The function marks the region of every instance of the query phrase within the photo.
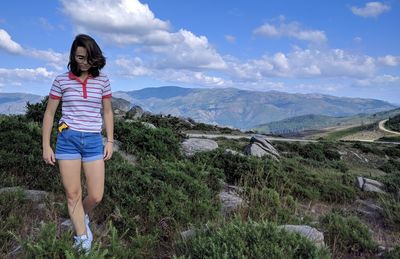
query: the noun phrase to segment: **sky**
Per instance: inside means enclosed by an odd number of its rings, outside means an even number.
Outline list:
[[[88,34],[96,40],[107,59],[107,65],[103,70],[111,80],[113,91],[130,91],[148,87],[171,86],[206,88],[222,88],[231,87],[250,90],[267,91],[273,90],[292,93],[315,93],[339,96],[380,99],[400,105],[400,0],[368,1],[337,0],[333,1],[309,0],[190,0],[42,0],[38,1],[14,0],[0,2],[0,93],[19,92],[47,95],[56,75],[66,72],[71,44],[75,36],[80,33]]]

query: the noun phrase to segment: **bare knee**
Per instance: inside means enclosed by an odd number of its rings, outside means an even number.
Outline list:
[[[81,190],[77,190],[73,191],[67,191],[66,193],[67,201],[69,205],[74,205],[81,199],[82,195],[82,194]]]
[[[99,204],[101,201],[103,197],[103,195],[99,194],[89,194],[88,197],[92,203]]]

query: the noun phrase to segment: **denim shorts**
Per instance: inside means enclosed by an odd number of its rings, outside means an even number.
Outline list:
[[[85,132],[77,131],[70,129],[66,129],[59,133],[57,138],[55,155],[56,159],[61,160],[71,160],[80,159],[84,162],[88,162],[103,159],[103,146],[102,137],[101,133]]]

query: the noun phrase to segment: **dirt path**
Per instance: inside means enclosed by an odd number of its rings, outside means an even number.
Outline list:
[[[387,133],[398,135],[400,135],[400,132],[398,132],[386,129],[384,126],[385,122],[389,119],[386,119],[379,122],[379,129]]]
[[[232,139],[239,139],[243,138],[250,139],[254,134],[231,135],[227,134],[215,134],[195,133],[186,133],[187,136],[193,138],[202,138],[213,139],[223,137],[221,138]],[[316,140],[296,139],[288,138],[284,138],[265,136],[269,140],[276,141],[295,142],[317,142]]]

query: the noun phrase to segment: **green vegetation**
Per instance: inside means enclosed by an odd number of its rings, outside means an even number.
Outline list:
[[[385,123],[385,127],[386,127],[391,130],[400,132],[400,114],[398,115],[397,115],[391,118]]]
[[[355,215],[324,211],[318,224],[318,214],[311,217],[304,204],[319,203],[334,207],[351,206],[354,200],[365,195],[354,186],[355,173],[353,161],[347,161],[341,149],[355,151],[374,160],[372,168],[382,174],[374,178],[383,182],[389,194],[381,197],[369,197],[379,200],[384,211],[383,216],[385,227],[399,232],[400,205],[396,195],[399,190],[400,169],[399,146],[360,144],[321,141],[307,144],[279,142],[273,144],[282,155],[279,161],[225,152],[227,148],[242,152],[249,139],[231,140],[217,138],[220,148],[209,152],[201,152],[189,157],[183,156],[180,146],[185,130],[212,128],[222,133],[225,129],[168,116],[147,116],[138,121],[118,120],[115,124],[115,138],[121,142],[120,149],[139,158],[133,164],[124,159],[119,152],[115,152],[113,158],[106,163],[106,182],[103,202],[95,209],[93,217],[95,240],[94,248],[88,256],[94,258],[216,258],[237,258],[266,256],[270,258],[329,258],[331,254],[352,257],[377,255],[376,247],[367,229]],[[65,197],[57,168],[46,165],[42,162],[41,138],[41,114],[47,102],[43,101],[40,105],[28,105],[27,116],[0,116],[0,157],[0,187],[20,186],[26,189],[44,190],[53,193],[42,205],[46,209],[40,210],[19,191],[15,193],[0,193],[0,257],[9,257],[12,251],[20,244],[23,248],[16,252],[18,258],[83,258],[84,256],[71,249],[73,232],[61,231],[58,226],[67,216]],[[322,228],[329,248],[318,248],[304,238],[276,227],[282,224],[311,224]],[[237,185],[237,191],[245,201],[239,209],[226,218],[222,218],[219,194],[225,183]],[[180,233],[189,229],[197,229],[196,236],[182,241]],[[157,126],[155,130],[146,126],[141,122],[150,122]],[[53,129],[51,144],[55,145],[56,133]],[[397,252],[390,252],[385,256],[395,256]],[[355,168],[361,171],[365,168]]]
[[[372,253],[376,250],[377,246],[372,239],[372,237],[367,227],[357,218],[353,216],[345,216],[338,212],[332,212],[322,217],[321,222],[326,243],[330,246],[335,255],[349,253],[355,256],[358,256]]]
[[[324,248],[317,248],[308,240],[298,234],[290,233],[278,228],[273,224],[266,222],[259,223],[251,221],[245,222],[239,220],[235,220],[220,226],[216,225],[209,225],[203,230],[197,231],[195,237],[185,241],[181,240],[177,245],[177,252],[178,258],[319,258],[329,258],[329,252]]]
[[[331,132],[326,136],[323,138],[326,140],[332,141],[341,139],[342,138],[346,136],[360,132],[360,131],[371,130],[378,127],[377,123],[371,123],[373,124],[369,124],[358,126],[353,127],[341,130]]]
[[[45,164],[42,159],[41,132],[40,124],[29,120],[23,116],[12,116],[7,119],[0,121],[0,128],[2,129],[0,133],[0,143],[1,147],[0,154],[0,179],[1,177],[0,187],[13,186],[20,186],[28,188],[50,191],[59,192],[62,188],[58,182],[59,176],[57,169]],[[54,130],[52,137],[54,145],[56,135]]]

